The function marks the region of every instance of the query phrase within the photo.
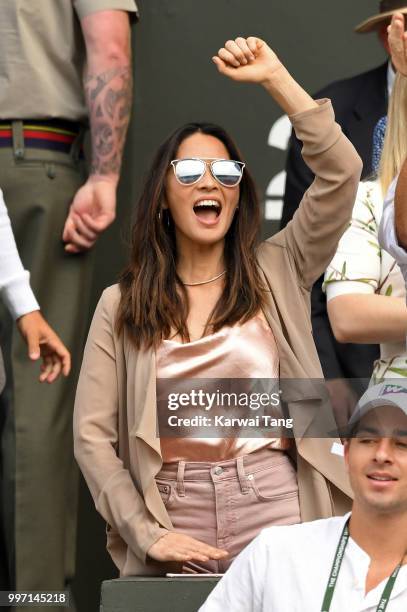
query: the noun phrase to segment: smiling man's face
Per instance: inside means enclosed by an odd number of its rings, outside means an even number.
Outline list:
[[[362,418],[354,438],[350,439],[345,445],[345,459],[349,474],[351,485],[355,495],[355,503],[363,506],[365,510],[375,511],[382,513],[407,512],[407,416],[402,410],[396,407],[383,406],[371,410]]]

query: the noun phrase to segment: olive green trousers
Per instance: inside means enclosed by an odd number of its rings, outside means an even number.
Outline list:
[[[31,273],[30,280],[44,316],[72,353],[73,368],[69,377],[57,381],[50,385],[38,383],[39,365],[29,361],[26,346],[9,316],[2,310],[0,316],[0,340],[3,351],[7,378],[6,386],[0,400],[0,411],[3,417],[1,436],[1,491],[3,528],[11,585],[13,589],[42,591],[63,590],[74,574],[78,487],[78,471],[73,457],[72,418],[75,389],[87,327],[92,269],[92,254],[66,254],[62,240],[62,233],[69,206],[75,193],[85,180],[84,162],[78,159],[77,150],[71,154],[37,149],[25,149],[21,131],[14,130],[14,147],[0,148],[0,182],[23,264]],[[54,608],[44,606],[44,611],[51,612]]]

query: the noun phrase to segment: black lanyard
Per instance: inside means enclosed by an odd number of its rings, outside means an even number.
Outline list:
[[[327,585],[322,605],[321,612],[329,612],[337,580],[343,559],[345,550],[348,543],[349,537],[348,519],[343,529],[341,537],[338,544]],[[387,581],[378,605],[375,612],[383,612],[386,610],[397,576],[402,565],[402,560],[394,570]]]

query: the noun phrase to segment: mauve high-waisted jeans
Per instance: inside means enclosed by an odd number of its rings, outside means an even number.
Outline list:
[[[164,464],[156,479],[157,484],[175,531],[183,533],[219,548],[226,549],[230,556],[225,560],[185,564],[184,571],[224,573],[241,550],[252,541],[263,528],[274,525],[287,525],[300,522],[300,518],[296,472],[291,460],[285,452],[268,448],[264,448],[239,458],[213,463],[183,461]]]

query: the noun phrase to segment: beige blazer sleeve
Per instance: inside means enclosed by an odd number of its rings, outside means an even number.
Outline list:
[[[116,367],[116,346],[114,332],[114,315],[115,307],[112,303],[111,293],[108,289],[103,294],[94,314],[87,341],[77,389],[74,412],[74,446],[75,456],[87,483],[98,511],[110,525],[114,527],[133,552],[144,562],[147,551],[153,543],[169,531],[160,527],[148,511],[142,497],[136,487],[128,470],[124,466],[116,451],[118,440],[118,386],[119,382]]]
[[[315,175],[315,179],[304,195],[299,207],[290,223],[277,235],[277,241],[281,241],[291,254],[302,286],[308,290],[325,270],[335,253],[339,239],[349,224],[362,169],[362,162],[350,141],[344,136],[339,125],[335,123],[333,109],[330,100],[319,100],[319,107],[290,117],[297,137],[303,143],[302,154],[305,161]]]

